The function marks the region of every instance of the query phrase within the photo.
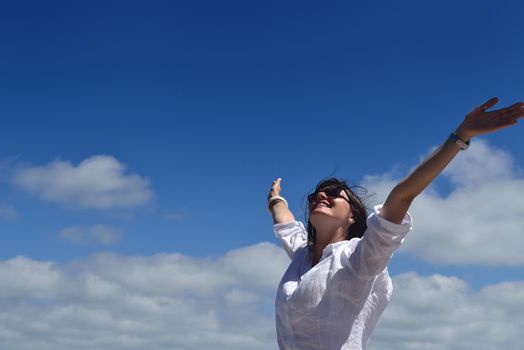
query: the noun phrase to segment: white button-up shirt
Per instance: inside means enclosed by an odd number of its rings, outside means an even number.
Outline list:
[[[307,244],[307,233],[300,221],[274,225],[275,234],[292,260],[279,285],[276,300],[276,322],[278,343],[281,350],[365,350],[368,339],[380,316],[389,302],[392,290],[392,283],[386,266],[394,252],[400,245],[412,226],[412,219],[408,213],[401,224],[391,223],[379,215],[381,206],[376,206],[375,211],[367,219],[367,229],[362,238],[354,238],[327,245],[319,262],[312,267],[312,260]]]

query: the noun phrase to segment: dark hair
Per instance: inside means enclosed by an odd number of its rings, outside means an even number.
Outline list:
[[[363,203],[362,199],[356,194],[354,190],[358,190],[364,194],[367,192],[362,186],[348,186],[345,180],[332,177],[319,182],[316,187],[314,193],[322,191],[323,189],[334,188],[342,188],[348,196],[351,209],[353,215],[354,223],[351,224],[346,235],[346,239],[349,240],[356,237],[361,238],[364,234],[367,227],[367,212],[366,207]],[[305,217],[307,222],[308,242],[309,248],[313,247],[316,241],[316,233],[315,229],[309,220],[309,210],[310,204],[308,199],[307,204]]]

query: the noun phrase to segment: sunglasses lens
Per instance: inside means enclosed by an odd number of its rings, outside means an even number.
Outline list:
[[[340,197],[341,188],[333,188],[333,189],[329,189],[325,191],[325,192],[328,197],[334,197],[332,198]]]
[[[336,188],[328,188],[317,191],[308,195],[308,201],[311,202],[315,201],[319,192],[323,192],[325,193],[327,197],[337,198],[342,197],[340,193],[344,189],[335,187]]]

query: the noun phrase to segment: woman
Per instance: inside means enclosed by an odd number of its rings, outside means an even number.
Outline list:
[[[383,205],[376,206],[373,213],[366,219],[365,207],[343,180],[331,179],[320,182],[313,193],[308,196],[309,219],[307,232],[301,222],[296,221],[284,198],[280,196],[281,185],[280,178],[273,182],[268,198],[268,207],[273,217],[275,234],[292,260],[279,285],[276,300],[277,337],[280,349],[318,350],[365,349],[370,335],[390,299],[392,286],[386,265],[411,227],[411,218],[407,211],[412,202],[443,170],[459,151],[467,149],[471,138],[517,124],[518,119],[524,116],[524,103],[520,102],[508,107],[492,111],[486,111],[497,103],[498,98],[492,98],[466,115],[465,119],[451,136],[406,178],[394,187]]]

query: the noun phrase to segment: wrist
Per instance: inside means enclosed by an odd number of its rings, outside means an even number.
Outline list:
[[[467,150],[470,144],[470,140],[464,140],[455,133],[457,132],[452,132],[449,137],[449,140],[458,146],[462,150]]]
[[[462,140],[465,142],[469,142],[473,136],[470,132],[468,132],[461,124],[455,131],[454,133]]]
[[[274,206],[280,203],[284,205],[287,209],[288,205],[287,201],[284,198],[279,195],[277,195],[270,198],[269,197],[268,204],[268,209],[271,213]]]

